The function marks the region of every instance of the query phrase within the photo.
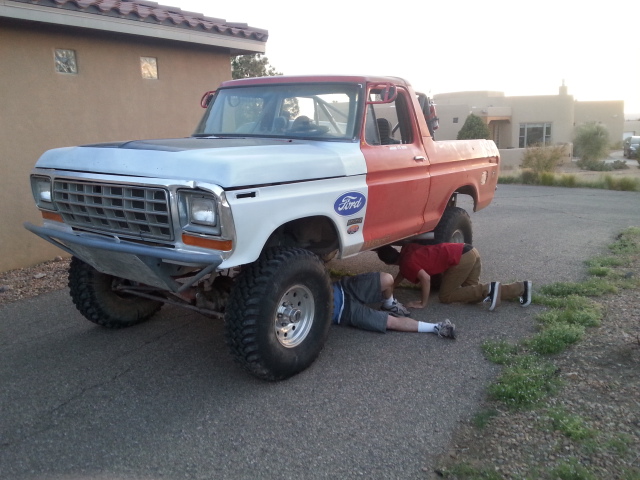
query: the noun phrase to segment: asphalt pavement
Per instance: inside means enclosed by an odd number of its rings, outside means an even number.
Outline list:
[[[322,479],[326,478],[423,479],[433,468],[433,458],[444,451],[458,422],[471,418],[500,369],[484,360],[479,347],[487,339],[516,340],[534,331],[534,317],[541,307],[521,308],[517,303],[504,303],[493,313],[478,305],[440,305],[433,296],[428,309],[413,312],[415,318],[429,322],[450,318],[459,328],[456,342],[428,334],[391,333],[379,334],[333,326],[327,345],[311,368],[284,382],[266,383],[248,376],[233,361],[225,346],[221,322],[168,305],[154,319],[130,329],[111,331],[91,324],[78,313],[64,290],[0,307],[0,479],[87,479],[132,480],[178,479]],[[483,280],[532,280],[535,287],[556,281],[575,281],[584,277],[584,259],[603,252],[623,228],[640,224],[640,194],[582,189],[501,185],[491,206],[472,215],[474,243],[483,257]],[[330,263],[332,268],[351,271],[394,270],[381,264],[372,253]],[[415,298],[418,292],[403,288],[396,293],[402,302]]]

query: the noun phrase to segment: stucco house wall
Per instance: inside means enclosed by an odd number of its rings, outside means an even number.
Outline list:
[[[585,101],[581,102],[576,102],[575,109],[575,126],[593,122],[601,124],[609,131],[609,140],[612,146],[619,145],[623,138],[624,126],[624,101]]]
[[[28,21],[0,16],[0,167],[3,173],[0,179],[0,243],[2,250],[0,257],[0,271],[29,266],[63,255],[62,251],[24,229],[22,225],[26,220],[39,225],[41,217],[34,204],[30,188],[29,174],[40,155],[48,149],[99,142],[164,137],[183,137],[191,134],[203,112],[199,102],[203,93],[216,88],[221,82],[231,78],[230,57],[233,52],[229,48],[103,31]],[[54,49],[70,49],[76,53],[77,74],[60,73],[55,70]],[[141,71],[141,57],[156,58],[158,79],[143,78]]]

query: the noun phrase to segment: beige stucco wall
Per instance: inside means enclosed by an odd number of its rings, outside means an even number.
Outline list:
[[[551,123],[551,143],[568,143],[573,141],[573,124],[574,102],[573,97],[569,95],[555,95],[553,96],[523,96],[509,97],[509,102],[512,107],[512,118],[511,143],[503,145],[504,148],[519,148],[519,131],[521,123]]]
[[[609,139],[612,146],[618,146],[623,139],[624,123],[624,101],[581,101],[576,103],[575,108],[575,125],[578,126],[586,123],[595,122],[604,125],[609,133]]]
[[[59,28],[0,19],[0,167],[2,171],[0,178],[0,243],[2,250],[0,257],[0,271],[37,264],[59,255],[63,252],[23,228],[24,220],[40,225],[41,219],[30,192],[29,173],[39,156],[48,149],[94,142],[128,140],[143,138],[188,136],[194,129],[203,112],[199,104],[201,95],[231,77],[229,53],[216,48],[148,40],[144,38]],[[54,67],[54,48],[74,49],[77,55],[78,75],[56,73]],[[140,56],[157,57],[159,80],[146,80],[141,77]]]

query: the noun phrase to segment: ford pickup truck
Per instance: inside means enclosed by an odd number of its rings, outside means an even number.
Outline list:
[[[49,150],[37,162],[31,174],[32,192],[43,219],[42,225],[25,224],[26,228],[72,255],[69,272],[70,294],[77,309],[91,322],[110,328],[127,327],[151,318],[164,304],[176,305],[224,320],[226,340],[233,355],[249,373],[266,380],[281,380],[304,370],[318,357],[331,327],[332,291],[325,263],[332,258],[341,259],[386,245],[418,240],[471,242],[472,229],[468,213],[456,205],[458,195],[470,195],[475,212],[491,203],[499,174],[499,151],[490,140],[434,141],[435,118],[432,102],[401,78],[362,76],[277,76],[228,81],[203,96],[204,114],[192,137],[96,144]]]

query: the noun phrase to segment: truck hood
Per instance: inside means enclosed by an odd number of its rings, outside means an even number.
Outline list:
[[[87,173],[108,174],[207,182],[228,188],[346,176],[367,173],[358,143],[308,141],[304,140],[247,138],[183,138],[98,144],[55,149],[45,152],[36,164],[37,168],[64,170]]]

